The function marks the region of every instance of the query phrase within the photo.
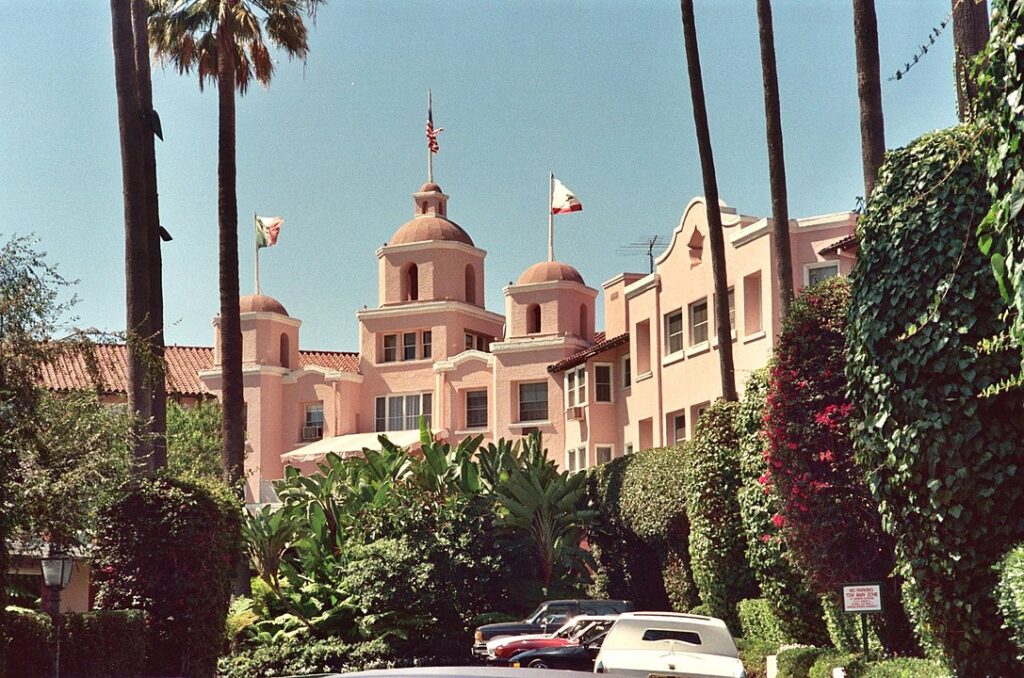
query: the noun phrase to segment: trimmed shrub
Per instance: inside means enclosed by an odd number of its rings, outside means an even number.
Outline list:
[[[704,616],[713,616],[711,608],[705,604],[701,604],[691,608],[688,612],[690,614]]]
[[[936,660],[912,658],[896,658],[868,663],[866,666],[856,666],[852,672],[848,672],[849,678],[951,678],[953,675],[947,667],[941,662]]]
[[[768,370],[761,369],[754,371],[747,381],[736,420],[736,429],[739,442],[741,481],[738,498],[746,539],[747,558],[764,598],[771,607],[784,635],[780,642],[814,645],[826,645],[828,637],[821,613],[818,596],[807,587],[801,574],[789,563],[786,545],[781,532],[771,519],[779,512],[779,501],[769,488],[768,440],[763,426],[768,388]]]
[[[791,642],[781,627],[781,623],[768,601],[762,598],[741,600],[737,606],[738,615],[743,637],[755,641],[760,641],[777,646]]]
[[[686,507],[690,520],[690,561],[694,580],[702,602],[710,608],[713,616],[723,619],[735,635],[739,635],[739,621],[736,607],[740,600],[757,596],[757,586],[745,556],[745,542],[737,495],[740,483],[740,474],[735,420],[738,409],[738,403],[719,400],[714,403],[700,416],[693,439],[684,449],[685,464],[684,485],[686,496]]]
[[[99,586],[96,602],[98,609],[141,609],[147,614],[146,675],[206,678],[214,674],[223,642],[228,604],[238,550],[241,509],[233,495],[224,486],[202,481],[158,477],[136,480],[116,502],[102,512],[95,543],[97,581]]]
[[[778,644],[753,638],[737,638],[736,642],[739,652],[739,656],[746,672],[748,678],[767,678],[767,656],[774,654],[778,651]]]
[[[808,678],[811,668],[822,656],[835,652],[830,648],[824,648],[805,646],[800,646],[783,649],[777,654],[777,678]]]
[[[648,450],[616,459],[588,471],[588,495],[599,510],[598,527],[587,537],[598,566],[591,593],[597,597],[632,599],[638,609],[686,611],[698,602],[690,568],[689,543],[689,526],[685,506],[685,495],[682,483],[684,458],[676,447]]]
[[[998,605],[1006,628],[1010,631],[1013,639],[1019,650],[1017,657],[1019,661],[1024,661],[1024,546],[1019,546],[1009,552],[1006,557],[1000,565],[1000,575],[997,590]]]
[[[858,230],[860,246],[855,272],[847,335],[850,397],[860,407],[854,433],[863,467],[872,469],[871,488],[882,509],[886,528],[898,541],[903,572],[919,594],[926,631],[938,639],[956,671],[965,675],[1012,675],[1018,671],[1017,649],[1002,625],[993,594],[998,578],[993,566],[1024,537],[1024,489],[1018,471],[1024,463],[1024,395],[1020,390],[979,398],[987,388],[1019,370],[1019,355],[1014,347],[1000,344],[979,351],[979,342],[1007,331],[1002,302],[985,258],[974,244],[972,233],[989,209],[975,128],[962,126],[923,136],[904,149],[889,152]]]
[[[864,670],[865,665],[860,655],[834,650],[819,657],[811,667],[808,674],[808,678],[832,678],[832,669],[839,667],[844,668],[848,678],[859,675],[859,671]]]
[[[856,462],[850,428],[853,405],[846,395],[844,336],[851,284],[847,278],[836,277],[804,290],[792,304],[778,340],[771,372],[766,416],[771,472],[765,480],[779,500],[779,511],[773,519],[810,587],[820,594],[834,596],[845,582],[882,581],[886,612],[873,618],[886,650],[902,653],[915,651],[915,642],[899,598],[900,583],[891,576],[895,563],[894,540],[883,531],[877,502],[872,496],[864,474]]]
[[[146,655],[146,631],[143,612],[135,610],[117,610],[62,614],[61,645],[61,675],[70,678],[106,678],[110,676],[129,678],[143,675]]]
[[[5,667],[0,666],[0,675],[12,678],[19,678],[23,676],[44,676],[52,673],[53,642],[54,638],[52,621],[48,615],[24,608],[8,607],[6,611],[6,625],[5,632],[9,640]]]

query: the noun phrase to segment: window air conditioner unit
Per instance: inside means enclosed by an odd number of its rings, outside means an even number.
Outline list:
[[[571,421],[576,420],[581,420],[585,419],[585,411],[584,407],[580,406],[566,408],[566,418]]]
[[[302,440],[311,440],[318,439],[323,437],[323,426],[304,426],[302,429]]]

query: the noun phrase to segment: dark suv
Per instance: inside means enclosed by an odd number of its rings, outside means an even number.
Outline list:
[[[473,655],[484,658],[487,654],[487,641],[500,636],[514,636],[530,634],[549,633],[558,629],[566,620],[579,615],[608,615],[631,611],[635,608],[631,601],[619,600],[552,600],[543,603],[523,621],[488,624],[477,628],[474,635]]]

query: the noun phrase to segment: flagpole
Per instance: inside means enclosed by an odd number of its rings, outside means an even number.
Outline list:
[[[553,199],[553,183],[554,181],[553,172],[549,172],[549,189],[548,212],[548,261],[554,262],[554,249],[553,226],[553,211],[552,207]]]
[[[255,268],[254,266],[255,274],[255,294],[257,295],[261,294],[259,278],[259,247],[257,239],[254,236],[254,246]],[[256,225],[258,217],[256,212],[254,212],[254,226]]]
[[[433,183],[432,155],[433,155],[429,142],[426,148],[428,148],[427,157],[428,161],[427,166],[428,171],[427,176],[428,183]],[[432,119],[432,103],[431,90],[428,88],[428,120]]]

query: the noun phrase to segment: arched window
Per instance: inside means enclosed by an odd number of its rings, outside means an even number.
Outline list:
[[[470,264],[468,264],[465,269],[465,297],[467,302],[474,304],[476,303],[476,276],[474,267]]]
[[[541,332],[541,307],[537,304],[530,304],[527,308],[527,334],[536,334]]]
[[[401,283],[401,301],[413,301],[418,300],[418,266],[414,263],[408,263],[403,268]]]
[[[280,337],[279,362],[281,367],[290,367],[289,363],[290,353],[290,342],[287,333],[282,333]]]
[[[427,210],[427,200],[426,202],[425,200],[420,202],[420,214],[426,214]]]
[[[582,338],[587,339],[589,335],[588,328],[588,310],[586,304],[581,304],[579,311],[579,336]]]

